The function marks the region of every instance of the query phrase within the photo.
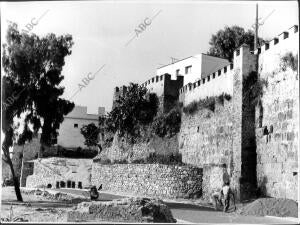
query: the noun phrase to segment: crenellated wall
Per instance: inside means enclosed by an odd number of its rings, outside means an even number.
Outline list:
[[[221,103],[217,98],[214,111],[204,108],[191,115],[183,113],[180,133],[179,148],[185,163],[204,168],[203,193],[204,198],[209,198],[210,193],[214,190],[222,186],[222,175],[225,171],[229,174],[232,186],[235,190],[238,198],[245,198],[244,191],[245,183],[249,184],[249,182],[255,183],[255,181],[242,179],[244,177],[252,176],[251,172],[247,172],[247,166],[251,160],[244,157],[246,153],[251,151],[247,143],[252,143],[247,139],[251,139],[250,135],[243,136],[242,133],[250,133],[251,126],[245,126],[249,113],[243,106],[243,81],[255,68],[255,62],[256,56],[250,51],[248,46],[243,45],[234,52],[233,64],[229,65],[221,70],[217,71],[199,83],[194,83],[189,90],[188,86],[181,88],[181,101],[185,107],[193,101],[210,97],[216,97],[223,93],[228,93],[232,98]],[[221,182],[212,182],[209,178],[220,181]],[[225,163],[226,169],[222,169]]]
[[[184,162],[193,165],[203,168],[203,197],[208,199],[210,191],[220,188],[223,170],[222,165],[226,163],[226,172],[230,175],[231,183],[240,199],[246,199],[259,188],[263,194],[274,197],[281,197],[297,199],[297,188],[298,170],[297,157],[299,126],[299,80],[298,71],[292,70],[290,65],[283,67],[282,57],[289,53],[293,56],[291,61],[298,65],[298,51],[299,45],[298,26],[293,26],[288,32],[284,32],[269,43],[264,45],[253,54],[246,45],[243,45],[234,52],[233,65],[229,65],[224,69],[215,72],[205,79],[195,83],[186,85],[180,89],[179,101],[185,106],[194,101],[208,97],[217,96],[222,93],[227,93],[231,95],[232,99],[221,104],[217,103],[214,113],[207,109],[202,109],[192,115],[183,114],[181,129],[179,137],[179,147]],[[248,94],[253,87],[245,85],[250,76],[257,76],[257,67],[259,80],[263,79],[267,80],[268,86],[264,88],[261,107],[255,106],[250,99]]]
[[[267,86],[264,87],[264,93],[262,99],[262,104],[256,107],[256,132],[257,154],[257,174],[258,184],[263,194],[274,197],[288,198],[297,200],[298,184],[298,171],[299,113],[299,70],[293,70],[289,65],[285,68],[281,58],[287,54],[291,53],[294,58],[298,59],[299,41],[298,26],[293,26],[287,32],[283,32],[277,39],[273,39],[269,45],[263,45],[259,51],[259,72],[261,78],[267,80]]]
[[[233,92],[233,75],[234,71],[233,64],[229,64],[221,69],[196,82],[188,84],[182,87],[179,91],[179,101],[183,103],[184,106],[187,105],[196,99],[206,98],[212,96],[217,96],[223,93],[226,93],[232,96]]]
[[[172,79],[171,75],[169,74],[164,74],[162,75],[153,77],[141,84],[142,87],[146,87],[149,93],[154,93],[157,95],[159,102],[159,110],[163,112],[167,112],[174,107],[177,102],[178,102],[179,94],[179,89],[183,86],[184,78],[183,76],[176,76],[176,79]],[[125,95],[127,91],[127,87],[125,86],[121,86],[123,87],[116,87],[114,92],[113,103],[113,107],[115,106],[116,100],[117,99],[121,96]]]
[[[183,76],[176,76],[175,80],[172,79],[170,74],[162,74],[164,75],[157,76],[150,79],[144,83],[143,82],[142,86],[147,88],[150,93],[154,93],[158,96],[160,103],[160,107],[159,107],[162,112],[167,112],[171,110],[174,107],[178,100],[179,96],[179,89],[183,86],[184,78]]]

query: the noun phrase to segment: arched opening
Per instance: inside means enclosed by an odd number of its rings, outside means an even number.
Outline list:
[[[57,181],[56,183],[56,187],[58,190],[59,186],[59,181]]]
[[[72,181],[72,188],[75,188],[75,183],[76,182]]]
[[[47,188],[52,188],[52,185],[51,184],[47,184]]]
[[[82,189],[82,182],[78,182],[78,188],[81,189]]]

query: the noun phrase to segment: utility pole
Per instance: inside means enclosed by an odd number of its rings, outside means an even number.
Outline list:
[[[254,52],[257,48],[258,36],[258,2],[256,5],[256,11],[255,26],[255,30],[254,45]]]

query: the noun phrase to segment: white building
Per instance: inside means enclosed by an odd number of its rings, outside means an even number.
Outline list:
[[[189,83],[193,83],[199,80],[204,78],[211,73],[231,63],[226,59],[221,58],[207,55],[202,53],[203,54],[199,54],[183,59],[179,60],[175,62],[161,67],[157,69],[157,74],[158,76],[166,73],[171,74],[172,79],[176,79],[176,76],[179,75],[184,76],[184,85]]]
[[[87,125],[91,123],[94,123],[97,127],[98,125],[98,117],[105,114],[105,108],[103,107],[99,107],[98,110],[98,114],[88,114],[87,111],[87,107],[83,106],[75,106],[73,110],[67,115],[64,118],[64,120],[60,126],[59,133],[57,139],[57,144],[66,148],[75,148],[79,147],[84,148],[88,147],[84,145],[84,138],[80,131],[83,125]]]

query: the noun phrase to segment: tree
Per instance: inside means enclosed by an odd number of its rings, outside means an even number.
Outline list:
[[[212,36],[209,42],[210,46],[208,53],[209,55],[228,59],[230,61],[232,61],[233,57],[234,50],[239,47],[244,43],[250,46],[250,49],[253,49],[254,43],[254,35],[253,31],[249,30],[246,32],[243,27],[236,26],[232,26],[230,27],[226,26],[223,30],[219,30],[216,34],[212,35]],[[260,44],[264,42],[264,40],[260,38],[259,37],[258,43]]]
[[[120,96],[120,98],[116,100],[116,105],[113,109],[108,115],[108,118],[106,119],[106,123],[108,131],[114,132],[119,131],[119,135],[129,134],[133,136],[137,135],[139,131],[140,125],[145,125],[150,123],[153,119],[157,112],[158,104],[158,100],[157,95],[153,93],[147,94],[147,89],[134,83],[130,83],[124,96]]]
[[[81,133],[84,137],[85,139],[84,144],[89,147],[94,146],[96,146],[98,142],[98,136],[100,131],[98,127],[93,123],[89,123],[91,124],[85,125],[80,129]]]
[[[57,130],[65,115],[69,113],[74,107],[74,103],[61,98],[64,91],[64,87],[59,86],[64,77],[61,73],[65,57],[71,54],[71,48],[73,44],[72,37],[68,35],[56,37],[54,34],[49,34],[45,37],[41,38],[34,34],[29,35],[25,33],[20,33],[16,24],[9,25],[6,38],[7,42],[3,46],[3,53],[2,62],[4,73],[2,81],[2,103],[2,129],[5,135],[2,148],[3,154],[3,161],[9,165],[12,173],[16,194],[18,201],[22,201],[22,198],[19,187],[19,182],[14,172],[9,149],[17,139],[18,144],[22,144],[32,139],[34,133],[37,133],[41,129],[41,152],[45,146],[51,146],[52,139],[57,137]],[[20,118],[21,114],[25,114],[25,118],[23,122],[24,129],[19,135],[15,132],[14,121],[15,116]]]

